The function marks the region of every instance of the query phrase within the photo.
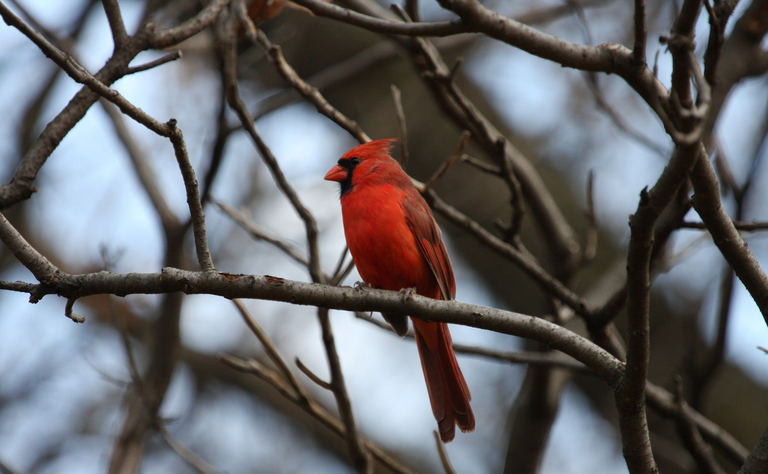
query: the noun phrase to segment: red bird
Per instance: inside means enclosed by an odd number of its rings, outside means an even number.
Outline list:
[[[394,138],[369,142],[348,151],[326,175],[325,180],[340,182],[341,204],[346,241],[361,278],[372,287],[395,291],[414,289],[417,294],[437,299],[450,300],[455,297],[455,281],[450,261],[443,243],[440,231],[430,209],[399,164],[389,154]],[[474,431],[475,419],[470,403],[471,396],[453,351],[449,330],[445,323],[428,322],[415,318],[411,318],[431,405],[443,442],[450,442],[454,437],[456,424],[464,432]],[[398,335],[405,335],[408,325],[406,316],[383,314]]]

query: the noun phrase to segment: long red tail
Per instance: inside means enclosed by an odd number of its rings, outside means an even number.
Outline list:
[[[475,427],[475,418],[470,404],[471,396],[467,385],[454,354],[450,333],[445,323],[434,323],[412,318],[419,354],[433,412],[438,425],[442,441],[446,443],[452,441],[455,435],[455,425],[458,425],[462,432],[472,432]]]

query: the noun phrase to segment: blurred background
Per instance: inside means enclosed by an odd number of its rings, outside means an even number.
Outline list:
[[[533,163],[582,241],[586,238],[587,175],[594,174],[593,198],[599,233],[596,258],[574,276],[573,286],[598,307],[621,285],[629,233],[628,222],[642,188],[654,184],[673,148],[653,112],[620,78],[570,70],[475,34],[434,40],[449,65],[464,58],[455,80],[467,95]],[[164,309],[165,296],[93,297],[78,300],[74,310],[87,318],[80,326],[63,316],[65,301],[52,295],[31,306],[27,294],[0,292],[0,462],[14,473],[104,473],[126,414],[126,394],[132,380],[122,329],[141,372],[147,369],[151,325]],[[156,272],[168,264],[166,240],[158,215],[138,177],[126,147],[126,135],[145,159],[170,210],[181,220],[187,219],[186,193],[170,143],[127,118],[116,118],[97,102],[54,152],[36,180],[34,197],[3,212],[35,248],[66,272]],[[206,295],[181,298],[179,359],[160,411],[168,432],[221,473],[354,473],[342,441],[253,375],[236,373],[217,360],[221,352],[266,360],[265,353],[230,301]],[[305,253],[306,239],[302,222],[276,186],[234,113],[223,108],[216,37],[208,30],[181,44],[182,59],[121,79],[113,88],[158,120],[177,119],[201,183],[217,152],[222,162],[205,208],[209,240],[217,270],[309,281],[308,270],[264,240],[255,240],[213,202],[241,209],[251,222]],[[425,181],[453,152],[461,131],[439,108],[405,50],[384,36],[288,8],[259,25],[303,78],[318,86],[329,102],[358,123],[374,139],[399,136],[390,85],[401,89],[409,142],[409,174]],[[432,435],[434,425],[415,345],[346,312],[330,312],[350,397],[361,432],[417,472],[443,473]],[[238,46],[240,91],[265,142],[319,224],[322,267],[332,273],[345,246],[336,184],[321,179],[342,153],[356,144],[353,138],[289,90],[260,48],[244,40]],[[651,381],[671,389],[674,375],[681,375],[688,387],[715,340],[727,267],[705,231],[686,229],[675,232],[653,286]],[[750,449],[768,422],[768,356],[757,346],[768,347],[768,329],[749,295],[737,281],[727,305],[729,320],[724,361],[698,395],[697,407]],[[7,183],[28,146],[80,88],[15,29],[0,25],[0,178]],[[549,408],[554,419],[539,469],[543,473],[625,473],[611,390],[596,376],[565,374]],[[501,473],[510,453],[525,453],[511,434],[535,409],[518,397],[533,369],[460,353],[459,360],[473,396],[478,428],[472,435],[459,435],[446,449],[458,473]],[[731,94],[717,121],[716,137],[737,184],[753,182],[745,196],[724,195],[724,205],[742,220],[768,221],[765,136],[768,122],[768,84],[764,75],[741,82]],[[549,312],[548,299],[531,279],[464,231],[438,217],[456,271],[458,300],[537,315]],[[523,0],[518,2],[489,1],[485,5],[511,17],[528,15],[534,27],[575,43],[632,43],[632,3],[612,0],[573,2]],[[100,1],[19,0],[12,8],[95,73],[110,56],[114,45]],[[288,362],[298,358],[324,380],[329,376],[315,309],[260,301],[244,302]],[[493,222],[510,219],[510,195],[504,182],[460,162],[435,187],[440,197],[499,235]],[[199,1],[119,1],[129,32],[149,13],[159,25],[175,24],[200,10]],[[697,472],[692,458],[680,445],[673,424],[651,413],[652,443],[662,472]],[[670,56],[657,37],[668,33],[680,2],[648,1],[648,59],[657,63],[659,78],[669,87]],[[196,472],[154,431],[147,441],[141,472]],[[454,342],[509,351],[532,347],[519,339],[465,327],[452,327]],[[527,215],[521,238],[549,269],[553,267],[543,237]],[[0,248],[0,280],[36,281],[4,247]],[[768,258],[766,234],[759,231],[744,236],[761,263]],[[335,413],[333,397],[295,370],[315,398]],[[452,18],[431,0],[421,2],[422,20]],[[191,235],[185,236],[183,258],[176,266],[195,268]],[[697,25],[700,58],[710,30],[704,12]],[[221,111],[231,130],[220,149],[218,124]],[[145,52],[133,64],[154,60],[167,52]],[[470,143],[467,153],[483,158],[483,150]],[[354,270],[341,284],[351,285],[360,279]],[[738,467],[724,460],[729,473]],[[750,4],[738,7],[734,19]]]

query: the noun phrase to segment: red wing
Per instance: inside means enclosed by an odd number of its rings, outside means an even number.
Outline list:
[[[442,239],[440,230],[426,202],[413,190],[413,195],[406,193],[403,205],[408,225],[416,238],[421,253],[425,258],[439,286],[442,299],[451,301],[455,295],[455,282],[451,264]]]

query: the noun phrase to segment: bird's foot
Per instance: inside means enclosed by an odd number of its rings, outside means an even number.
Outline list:
[[[367,289],[371,288],[371,285],[369,283],[362,281],[358,281],[354,283],[354,288],[357,289]]]
[[[400,292],[402,298],[402,302],[405,303],[410,300],[412,299],[412,298],[416,293],[416,287],[412,288],[404,288],[398,291]]]

